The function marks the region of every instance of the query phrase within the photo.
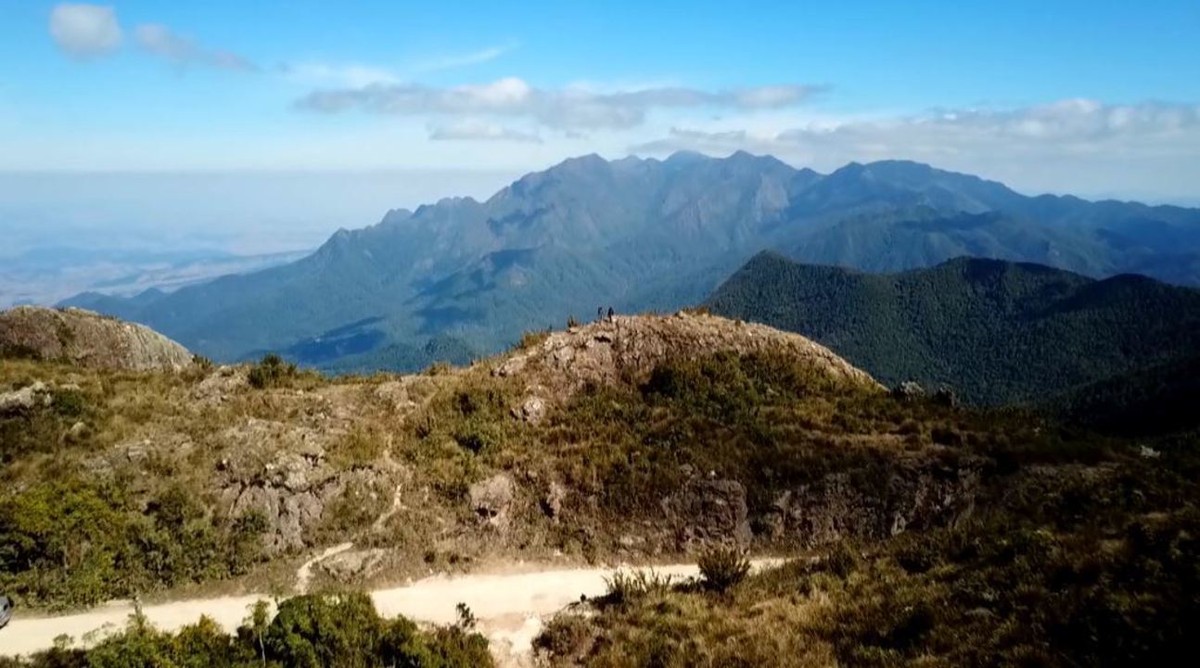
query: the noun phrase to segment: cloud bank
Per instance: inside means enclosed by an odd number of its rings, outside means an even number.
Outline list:
[[[297,108],[322,113],[335,113],[353,110],[401,116],[472,114],[527,119],[549,129],[568,130],[628,129],[644,124],[648,112],[658,109],[708,108],[741,110],[779,109],[801,104],[823,89],[817,86],[789,85],[709,91],[685,87],[660,87],[614,92],[599,92],[578,88],[545,89],[532,86],[520,78],[510,77],[483,84],[441,88],[418,84],[372,84],[362,87],[315,91],[296,101]]]
[[[120,47],[122,40],[122,31],[113,7],[97,5],[73,3],[62,3],[53,7],[50,15],[49,26],[50,35],[59,48],[72,57],[83,59],[99,57],[114,52]]]
[[[826,121],[769,132],[756,133],[743,129],[672,128],[668,136],[630,147],[634,153],[661,154],[681,150],[726,151],[741,149],[796,155],[834,154],[855,159],[901,156],[927,159],[968,154],[982,156],[1095,155],[1119,150],[1124,155],[1173,155],[1193,153],[1200,147],[1200,106],[1150,102],[1133,105],[1107,105],[1093,100],[1070,99],[1043,105],[1007,110],[941,110],[914,116],[872,120]]]

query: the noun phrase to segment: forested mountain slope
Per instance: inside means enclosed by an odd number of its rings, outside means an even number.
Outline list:
[[[935,267],[892,274],[869,274],[842,268],[799,264],[777,254],[761,253],[724,283],[705,303],[716,314],[768,324],[814,338],[891,385],[911,378],[931,387],[949,386],[969,401],[989,404],[1046,400],[1070,388],[1172,361],[1200,349],[1200,290],[1168,285],[1142,276],[1125,275],[1099,280],[1039,265],[967,258],[955,259]]]

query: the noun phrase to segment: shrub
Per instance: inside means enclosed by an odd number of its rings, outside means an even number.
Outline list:
[[[396,668],[487,668],[494,665],[486,638],[460,625],[423,630],[407,618],[385,619],[379,616],[366,593],[349,593],[332,596],[299,596],[281,602],[275,619],[270,619],[268,606],[264,601],[254,606],[250,617],[232,636],[206,617],[174,634],[155,629],[140,611],[131,616],[123,632],[109,636],[89,650],[71,650],[61,647],[33,656],[27,661],[0,658],[0,668],[123,668],[166,666],[183,668],[217,666],[286,666],[290,668],[312,668],[331,666],[362,668],[381,666]]]
[[[250,369],[248,376],[248,383],[255,388],[262,389],[280,386],[297,375],[298,371],[296,365],[285,361],[278,355],[274,353],[269,353]]]
[[[846,578],[857,569],[861,560],[855,549],[844,541],[840,541],[829,552],[824,561],[825,568],[839,578]]]
[[[609,578],[605,578],[607,592],[603,602],[612,605],[624,605],[641,599],[652,594],[660,594],[670,590],[673,584],[673,576],[660,574],[651,569],[629,572],[617,571]]]
[[[554,617],[534,640],[533,644],[535,649],[554,658],[568,658],[577,655],[581,649],[595,633],[590,624],[588,619],[575,614],[561,614]]]
[[[701,555],[698,564],[704,586],[708,589],[722,594],[742,582],[750,572],[750,563],[736,547],[727,547],[714,547],[707,550]]]
[[[525,350],[532,348],[546,341],[550,336],[550,330],[538,330],[534,331],[528,331],[523,333],[518,344],[518,349]]]

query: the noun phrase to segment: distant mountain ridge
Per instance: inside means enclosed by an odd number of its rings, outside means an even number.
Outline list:
[[[454,341],[453,350],[485,354],[514,342],[523,331],[561,324],[570,315],[586,319],[598,307],[611,305],[622,311],[672,309],[699,301],[754,254],[769,248],[801,261],[887,272],[928,266],[963,255],[1035,262],[1099,277],[1134,271],[1181,284],[1200,284],[1200,210],[1051,196],[1025,197],[996,182],[903,161],[851,164],[827,175],[790,166],[774,158],[740,152],[723,159],[682,152],[664,160],[629,158],[609,162],[595,155],[570,159],[545,171],[528,174],[484,201],[453,197],[412,210],[390,210],[378,224],[357,230],[340,230],[312,255],[287,265],[131,300],[75,298],[66,302],[142,322],[217,360],[241,359],[263,350],[291,351],[297,362],[336,367],[345,341],[323,347],[324,334],[360,322],[358,342],[372,347],[351,353],[361,359],[390,346],[423,351],[433,339]]]
[[[869,274],[843,268],[800,264],[773,252],[757,255],[712,294],[705,304],[716,314],[758,322],[813,338],[889,385],[912,379],[932,388],[948,386],[970,401],[987,404],[1043,401],[1074,388],[1171,362],[1200,350],[1200,290],[1168,285],[1140,275],[1122,275],[1100,280],[1040,265],[961,257],[930,268],[891,274]]]

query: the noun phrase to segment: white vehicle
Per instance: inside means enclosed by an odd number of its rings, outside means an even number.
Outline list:
[[[7,625],[11,619],[13,606],[12,601],[6,596],[0,595],[0,630]]]

